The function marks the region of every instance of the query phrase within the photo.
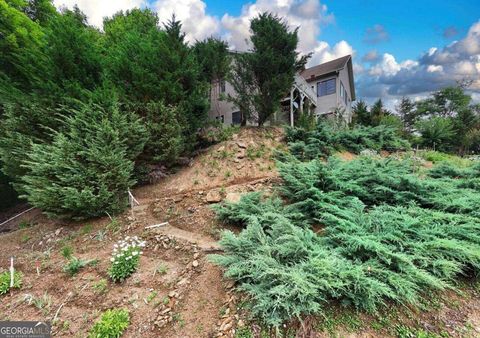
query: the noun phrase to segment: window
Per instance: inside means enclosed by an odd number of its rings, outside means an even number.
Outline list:
[[[226,84],[224,80],[221,80],[220,83],[220,91],[221,93],[225,93],[226,89]]]
[[[317,83],[317,96],[323,96],[333,94],[336,92],[336,80],[335,78],[320,82]]]
[[[240,111],[237,111],[232,113],[232,124],[236,125],[240,125],[241,123],[241,115]]]
[[[345,88],[342,82],[340,80],[340,94],[341,96],[344,100],[345,105],[347,105],[347,93]]]

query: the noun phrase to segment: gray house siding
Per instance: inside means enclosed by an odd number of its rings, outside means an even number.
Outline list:
[[[281,111],[276,114],[265,124],[292,123],[292,116],[297,116],[298,110],[293,114],[292,106],[293,98],[292,94],[296,90],[300,90],[303,97],[311,98],[309,102],[316,100],[313,104],[316,116],[320,116],[334,112],[337,108],[344,111],[344,117],[347,122],[350,122],[352,117],[352,102],[355,98],[353,79],[353,71],[351,55],[343,57],[309,68],[296,75],[295,82],[289,97],[286,98],[290,104],[290,113],[287,111]],[[214,81],[212,85],[210,96],[211,105],[209,113],[209,117],[214,120],[220,120],[226,125],[239,124],[239,110],[234,104],[226,100],[227,95],[235,96],[236,94],[231,84],[227,82]],[[335,79],[335,92],[320,96],[318,90],[318,84],[331,79]]]

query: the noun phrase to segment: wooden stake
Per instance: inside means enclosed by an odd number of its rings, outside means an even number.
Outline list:
[[[13,288],[14,284],[14,270],[13,261],[13,257],[11,257],[10,272],[10,288]]]

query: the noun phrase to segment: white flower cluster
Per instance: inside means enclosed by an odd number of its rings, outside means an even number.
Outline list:
[[[146,245],[146,242],[141,240],[136,236],[132,237],[128,236],[124,239],[119,241],[113,246],[113,250],[112,257],[110,260],[114,264],[118,264],[121,259],[129,260],[134,258],[144,253],[140,250]]]

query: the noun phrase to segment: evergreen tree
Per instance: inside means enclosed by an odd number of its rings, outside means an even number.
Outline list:
[[[356,103],[355,104],[352,109],[353,111],[353,119],[354,125],[360,124],[361,125],[368,126],[372,125],[371,117],[370,113],[368,109],[368,106],[365,101],[361,100]]]
[[[250,95],[256,115],[255,119],[260,127],[279,109],[281,99],[288,93],[294,81],[294,76],[296,72],[304,67],[310,55],[300,57],[297,51],[298,39],[298,29],[290,31],[286,22],[277,16],[266,12],[261,14],[250,22],[252,48],[250,52],[244,54],[237,60],[233,75],[238,77],[233,83],[239,83],[245,80],[246,85],[240,85],[235,89],[239,95],[231,100],[239,107],[243,104],[239,101]],[[242,93],[241,90],[251,90],[247,93]],[[241,70],[237,67],[247,68]]]
[[[403,127],[406,132],[411,132],[413,127],[417,120],[417,114],[415,110],[415,106],[414,102],[412,102],[410,98],[404,96],[396,108],[397,112],[401,119],[403,123]]]
[[[209,83],[215,80],[225,79],[230,69],[230,60],[228,48],[228,44],[221,40],[211,37],[201,41],[197,41],[192,48],[200,67],[203,79]]]
[[[132,178],[134,160],[143,148],[146,132],[137,118],[131,118],[117,110],[105,112],[98,107],[84,107],[65,119],[65,132],[54,132],[52,144],[34,144],[24,165],[29,171],[22,177],[24,196],[30,204],[43,210],[47,215],[55,217],[70,217],[79,219],[103,215],[107,212],[114,213],[121,211],[127,204],[127,191],[135,182]],[[138,141],[130,145],[128,141],[133,135]]]
[[[385,116],[391,114],[384,108],[383,103],[384,102],[380,99],[379,98],[372,106],[370,113],[371,117],[371,124],[372,126],[376,126],[380,125],[381,121],[384,117]]]

